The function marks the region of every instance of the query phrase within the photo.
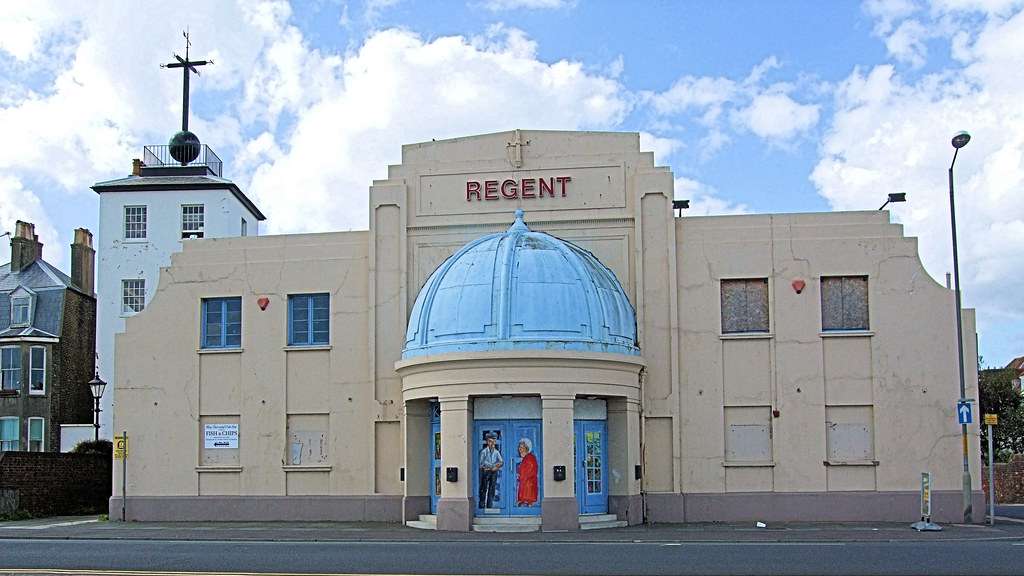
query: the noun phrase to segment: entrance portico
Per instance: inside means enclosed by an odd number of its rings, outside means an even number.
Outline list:
[[[587,469],[587,453],[579,448],[578,425],[608,430],[599,444],[603,462],[590,461],[590,469],[605,474],[591,478],[590,487],[604,490],[608,511],[631,524],[643,521],[639,503],[639,484],[633,480],[635,467],[640,464],[639,413],[639,372],[644,363],[638,356],[582,354],[533,353],[485,353],[449,355],[400,362],[397,368],[402,377],[405,400],[405,521],[414,520],[421,514],[436,513],[438,530],[470,531],[475,517],[492,515],[478,507],[480,431],[496,428],[478,425],[504,422],[495,418],[478,418],[475,407],[521,399],[540,404],[538,462],[539,513],[543,530],[578,530],[580,514],[588,513],[581,505],[588,488],[576,480],[581,468]],[[501,487],[507,498],[518,493],[512,452],[520,438],[513,434],[500,445],[506,465]],[[607,406],[607,420],[598,419],[593,411],[581,407],[602,402]],[[493,515],[531,515],[520,507],[518,513],[497,512]],[[429,414],[436,409],[438,426],[434,429]],[[532,422],[532,418],[509,418],[503,421]],[[556,376],[556,380],[540,381],[543,374]],[[490,407],[484,416],[495,416]],[[435,495],[433,510],[430,496]]]

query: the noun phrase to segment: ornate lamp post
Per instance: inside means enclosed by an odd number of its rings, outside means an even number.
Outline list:
[[[94,417],[95,439],[97,442],[99,439],[100,426],[99,419],[99,415],[101,411],[100,406],[100,400],[104,392],[107,383],[100,378],[98,372],[97,372],[94,379],[89,382],[88,384],[95,403],[94,410]]]
[[[972,137],[966,132],[960,132],[952,138],[951,143],[955,150],[953,158],[948,172],[950,211],[952,236],[954,279],[955,296],[959,385],[960,389],[960,402],[966,401],[961,310],[961,295],[958,264],[957,232],[956,227],[954,193],[954,174],[953,170],[959,149],[964,148]],[[963,475],[962,479],[964,523],[970,523],[972,515],[972,505],[971,498],[972,482],[969,469],[968,432],[968,424],[962,424]]]

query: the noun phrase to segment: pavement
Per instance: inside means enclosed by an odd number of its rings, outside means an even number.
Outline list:
[[[645,525],[601,530],[570,532],[494,533],[456,533],[415,529],[398,524],[358,522],[131,522],[107,521],[98,516],[61,517],[18,521],[0,522],[0,539],[141,540],[188,541],[339,542],[393,541],[412,542],[771,542],[915,542],[1024,540],[1024,505],[1005,512],[1019,515],[1023,520],[997,517],[997,525],[944,524],[942,532],[918,532],[910,528],[910,523],[773,523],[764,528],[755,527],[753,523],[706,523]]]

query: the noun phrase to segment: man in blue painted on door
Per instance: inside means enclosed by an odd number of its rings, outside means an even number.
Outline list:
[[[485,446],[481,451],[479,455],[480,478],[478,500],[478,508],[491,508],[493,504],[498,474],[504,463],[500,451],[497,447],[497,436],[492,432],[486,432],[485,437]]]

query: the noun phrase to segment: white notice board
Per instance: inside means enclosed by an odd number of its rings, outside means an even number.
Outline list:
[[[205,424],[204,429],[204,449],[238,449],[239,428],[239,424]]]

